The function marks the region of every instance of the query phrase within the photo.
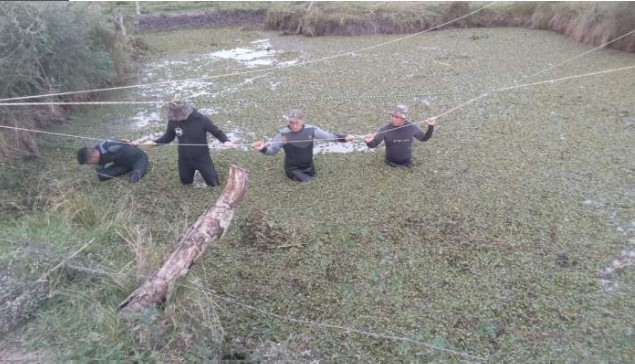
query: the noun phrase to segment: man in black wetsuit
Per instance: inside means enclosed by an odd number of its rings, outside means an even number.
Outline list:
[[[135,183],[139,182],[147,172],[148,164],[148,157],[145,152],[127,143],[115,140],[107,140],[91,148],[85,147],[78,149],[77,158],[79,164],[95,165],[95,170],[100,181],[105,181],[121,175],[129,174],[129,183]]]
[[[207,132],[211,133],[227,147],[234,147],[222,130],[213,124],[210,119],[197,111],[189,100],[176,100],[169,103],[168,118],[168,124],[164,135],[154,140],[143,142],[144,145],[168,144],[178,137],[179,144],[178,149],[178,165],[181,184],[188,185],[193,183],[195,171],[198,170],[208,186],[219,186],[219,178],[210,154],[207,138]],[[138,145],[140,141],[135,141],[132,145]]]
[[[425,134],[417,125],[408,121],[406,117],[407,109],[404,105],[398,105],[391,115],[391,121],[385,125],[375,134],[367,134],[364,138],[366,143],[369,148],[375,148],[384,140],[386,148],[385,162],[389,165],[395,167],[401,166],[412,167],[412,146],[414,138],[424,142],[431,138],[437,118],[432,117],[425,120],[428,126]]]
[[[284,167],[287,177],[295,181],[304,182],[311,182],[315,173],[315,169],[313,163],[313,140],[318,139],[344,142],[348,142],[353,139],[353,135],[348,135],[332,133],[311,125],[304,123],[304,116],[301,110],[295,109],[290,111],[286,117],[288,122],[288,126],[282,129],[269,143],[265,143],[261,140],[254,143],[253,147],[262,153],[268,155],[275,155],[282,148],[285,152]]]

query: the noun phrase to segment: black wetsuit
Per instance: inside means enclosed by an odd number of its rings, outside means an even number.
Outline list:
[[[213,124],[209,118],[194,110],[186,120],[180,121],[169,120],[165,134],[153,142],[160,144],[170,143],[177,136],[179,141],[178,152],[178,164],[180,180],[183,185],[192,184],[194,176],[196,170],[198,170],[208,186],[215,186],[219,185],[219,179],[213,162],[211,158],[207,138],[207,131],[223,143],[229,141],[224,132]]]
[[[136,183],[140,181],[147,172],[148,164],[148,157],[145,152],[137,148],[126,143],[114,140],[107,140],[94,147],[100,152],[100,158],[95,168],[99,180],[104,181],[129,173],[129,183]]]
[[[293,180],[303,182],[310,182],[315,174],[315,169],[313,163],[313,140],[318,139],[326,139],[336,141],[345,142],[345,135],[328,132],[306,123],[301,130],[297,132],[293,132],[289,127],[283,128],[261,152],[268,155],[274,155],[282,148],[285,152],[284,167],[286,176]]]
[[[369,148],[376,148],[383,140],[386,145],[386,152],[385,159],[386,163],[392,166],[405,166],[410,167],[412,164],[412,144],[414,138],[424,142],[431,138],[434,129],[434,125],[429,125],[425,134],[417,125],[406,120],[403,127],[394,126],[391,122],[387,124],[380,129],[370,143],[366,143]]]

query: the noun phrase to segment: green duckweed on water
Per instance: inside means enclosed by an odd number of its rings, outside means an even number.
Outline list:
[[[300,66],[295,65],[397,39],[398,35],[306,38],[230,28],[145,34],[144,40],[154,52],[140,72],[140,83],[209,77],[184,84],[176,82],[111,93],[111,100],[169,100],[176,94],[190,97],[244,148],[212,151],[223,181],[231,163],[251,171],[250,185],[225,238],[211,247],[178,287],[145,336],[119,321],[115,308],[140,282],[140,276],[156,270],[181,234],[219,196],[221,188],[190,188],[179,185],[174,145],[148,149],[153,168],[140,185],[97,182],[91,172],[75,164],[74,149],[87,143],[78,139],[43,136],[45,162],[25,161],[26,169],[39,164],[42,169],[18,188],[27,191],[48,191],[39,212],[19,221],[7,220],[5,234],[19,241],[52,236],[44,242],[63,254],[97,236],[86,257],[104,269],[124,275],[88,275],[71,281],[10,337],[34,350],[54,350],[62,358],[130,359],[214,358],[217,343],[225,355],[255,360],[264,353],[279,359],[334,362],[455,362],[461,360],[499,362],[627,362],[633,359],[634,289],[631,251],[635,250],[635,108],[635,78],[632,69],[493,93],[438,119],[433,138],[414,147],[415,168],[394,170],[383,163],[383,150],[316,154],[317,177],[309,186],[288,181],[282,170],[282,154],[269,158],[247,148],[254,140],[271,138],[284,124],[282,114],[291,106],[304,109],[307,122],[329,130],[361,135],[378,130],[396,104],[407,104],[413,121],[441,114],[469,100],[499,88],[632,66],[635,55],[602,49],[557,67],[549,68],[592,48],[549,32],[505,28],[459,29],[431,32],[375,48]],[[113,136],[134,139],[163,132],[165,116],[159,105],[83,106],[72,121],[54,129],[58,132],[104,138]],[[241,306],[237,302],[277,315],[411,339],[426,346],[290,321]],[[235,48],[250,49],[241,60],[217,56]],[[223,78],[213,76],[253,71]]]

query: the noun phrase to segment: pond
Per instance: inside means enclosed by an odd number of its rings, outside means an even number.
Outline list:
[[[440,30],[398,41],[399,35],[305,38],[251,30],[201,30],[197,31],[145,34],[146,41],[164,55],[142,66],[139,80],[150,85],[118,96],[125,100],[168,101],[176,96],[191,97],[200,111],[209,116],[238,144],[237,150],[221,150],[218,141],[210,140],[214,160],[220,168],[236,163],[250,170],[253,179],[226,243],[215,246],[196,277],[219,292],[225,292],[263,310],[425,340],[439,346],[485,355],[492,361],[551,361],[600,361],[625,351],[630,323],[605,319],[605,309],[616,317],[627,316],[632,291],[632,255],[635,248],[634,139],[635,81],[632,70],[569,79],[565,78],[634,66],[635,55],[603,49],[575,58],[591,48],[554,33],[521,29],[492,28]],[[409,118],[415,122],[440,115],[432,139],[414,145],[415,168],[404,170],[384,166],[382,148],[371,153],[359,140],[349,144],[315,143],[317,176],[309,187],[285,180],[280,154],[270,159],[250,149],[251,142],[270,139],[286,124],[283,115],[291,108],[303,108],[306,122],[334,132],[363,135],[380,129],[397,103],[409,106]],[[314,331],[241,311],[221,314],[228,336],[252,336],[278,342],[306,334],[321,359],[335,361],[426,361],[439,360],[456,361],[457,357],[424,356],[416,347],[377,341],[326,330]],[[158,196],[150,212],[163,236],[169,236],[183,226],[182,217],[175,228],[173,209],[190,215],[206,190],[180,188],[175,170],[176,148],[162,147],[148,153],[157,162],[142,186],[152,191],[175,191],[176,198]],[[147,139],[162,134],[166,123],[164,111],[159,106],[119,108],[115,134]],[[261,210],[269,214],[262,230],[278,249],[264,250],[247,240],[243,230]],[[549,80],[556,81],[498,92],[491,90]],[[81,122],[97,115],[88,113],[73,125],[80,134]],[[363,51],[356,50],[381,44],[387,44]],[[605,335],[608,330],[625,334]],[[188,193],[198,198],[181,198]]]

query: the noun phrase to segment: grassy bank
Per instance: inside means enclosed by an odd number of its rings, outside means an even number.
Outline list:
[[[283,9],[273,9],[269,11],[266,24],[267,29],[281,30],[286,33],[312,36],[331,35],[352,35],[386,33],[390,34],[418,32],[447,23],[481,8],[488,3],[481,2],[418,3],[414,2],[392,3],[381,2],[365,3],[316,2],[292,5]],[[448,27],[482,27],[515,26],[554,31],[572,37],[577,41],[587,44],[600,45],[632,31],[635,26],[635,5],[631,3],[527,2],[501,2],[453,23]],[[610,45],[610,47],[630,52],[635,52],[635,35],[630,35]]]
[[[43,136],[44,160],[27,161],[1,178],[3,201],[15,200],[2,215],[1,261],[16,282],[33,282],[88,243],[71,265],[46,276],[46,299],[2,340],[2,346],[65,360],[151,361],[232,359],[349,362],[455,362],[460,360],[502,362],[628,362],[633,354],[633,269],[626,265],[602,281],[598,273],[632,245],[634,153],[632,146],[633,85],[628,73],[614,73],[492,95],[442,118],[430,142],[415,145],[416,167],[410,170],[392,169],[383,164],[383,149],[373,153],[326,154],[316,157],[318,176],[310,186],[288,182],[282,171],[282,158],[234,150],[213,153],[223,181],[230,162],[251,170],[251,184],[227,235],[179,283],[163,310],[124,320],[114,309],[150,272],[154,272],[187,226],[219,196],[220,189],[188,188],[178,184],[175,147],[151,148],[152,170],[140,185],[130,186],[125,181],[97,182],[91,171],[76,165],[73,153],[84,141]],[[442,113],[488,90],[520,83],[631,66],[631,54],[606,50],[587,55],[583,61],[543,73],[539,79],[523,78],[590,49],[550,32],[495,28],[444,30],[328,62],[240,77],[217,79],[205,86],[212,92],[228,91],[228,95],[196,97],[197,106],[215,109],[214,121],[225,129],[243,130],[246,141],[273,136],[282,123],[279,115],[290,106],[305,108],[307,121],[331,130],[359,134],[378,129],[396,103],[407,103],[414,120]],[[199,64],[211,52],[267,38],[280,56],[309,60],[393,40],[396,36],[298,37],[231,28],[220,30],[207,29],[145,34],[145,41],[154,50],[153,80],[200,77],[202,65],[219,73],[241,67],[231,59]],[[138,130],[128,124],[139,109],[134,106],[83,108],[72,121],[55,131],[92,136],[136,137],[163,129],[163,119]],[[320,326],[316,322],[402,337],[427,344],[382,339]],[[139,99],[143,93],[133,91],[114,98]],[[50,257],[38,265],[31,262],[39,255]],[[284,317],[314,322],[307,325]]]
[[[213,26],[219,23],[219,17],[225,19],[238,18],[245,13],[266,13],[264,28],[281,31],[285,34],[300,34],[308,36],[377,34],[398,34],[419,32],[454,20],[487,5],[487,2],[242,2],[234,3],[212,2],[168,2],[162,3],[144,2],[139,6],[142,16],[148,23],[147,29],[153,30],[176,26]],[[491,27],[510,26],[554,31],[571,37],[584,44],[599,45],[630,32],[635,26],[635,5],[628,2],[498,2],[474,14],[452,23],[447,27]],[[635,34],[612,43],[609,47],[629,52],[635,52]],[[130,15],[134,14],[133,3],[124,3],[119,6]],[[193,19],[203,13],[219,15],[206,19]],[[192,18],[188,24],[187,15]]]

